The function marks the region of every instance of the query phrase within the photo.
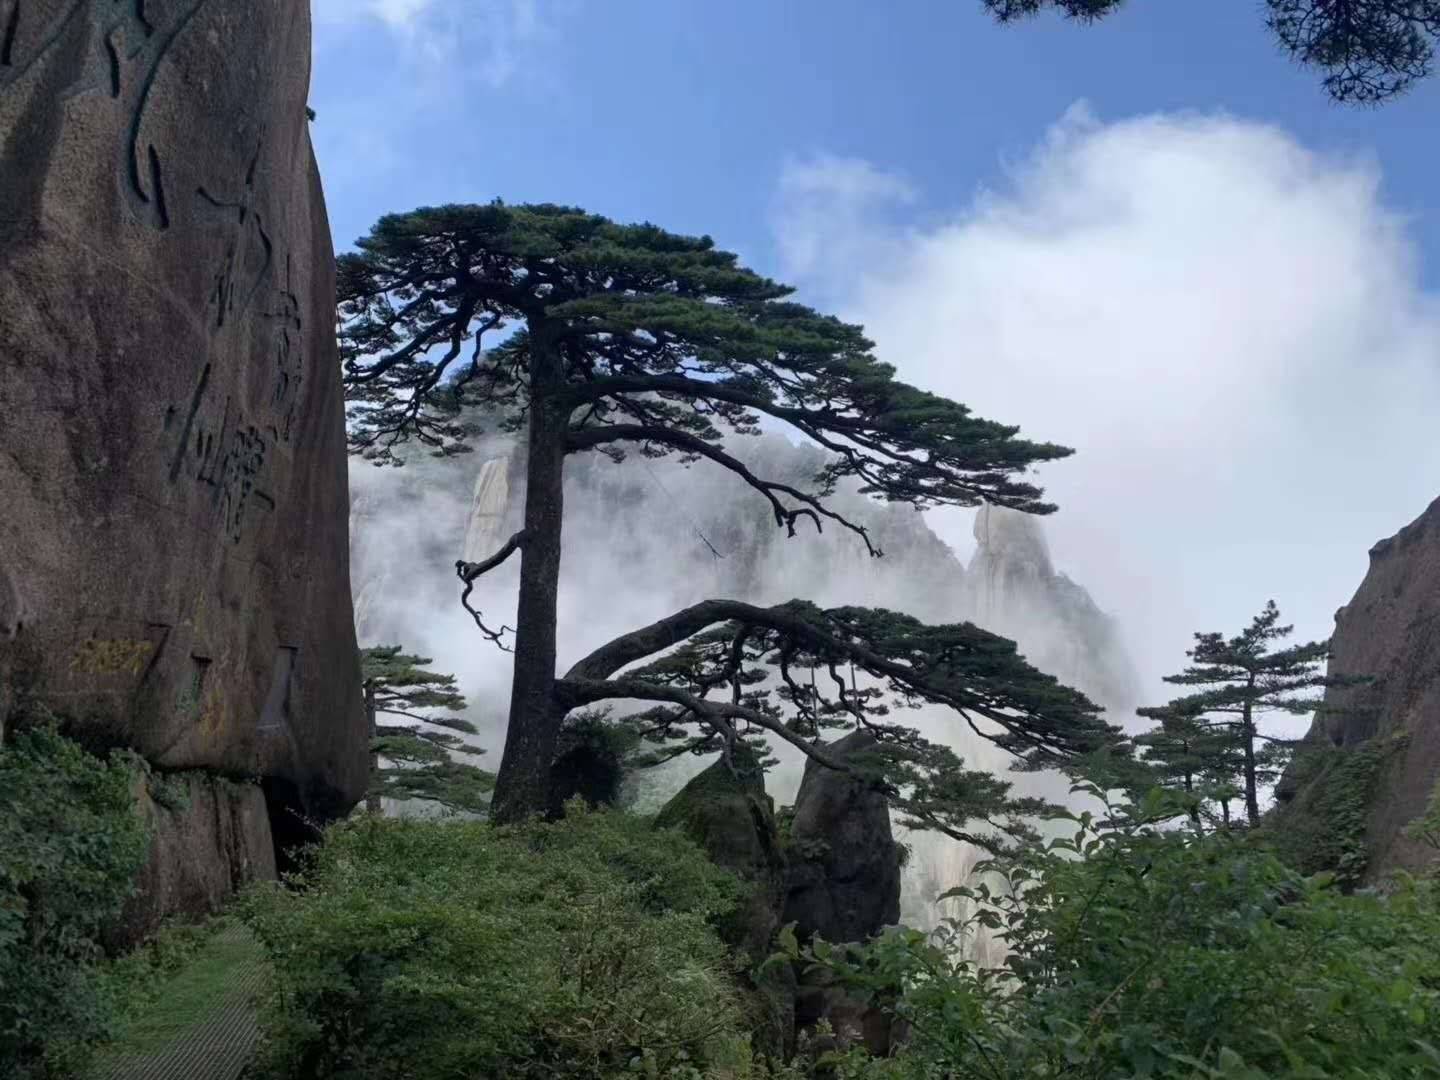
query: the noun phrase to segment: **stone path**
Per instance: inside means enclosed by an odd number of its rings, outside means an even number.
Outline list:
[[[152,1051],[108,1058],[93,1075],[94,1080],[237,1080],[256,1049],[259,1037],[254,1001],[263,984],[264,966],[257,949],[245,949],[254,942],[247,929],[237,923],[218,934],[211,947],[246,950],[247,959],[227,969],[226,987],[192,1024],[165,1040]],[[172,983],[171,994],[186,993],[182,972]]]

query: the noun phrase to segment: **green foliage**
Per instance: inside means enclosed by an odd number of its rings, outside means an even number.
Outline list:
[[[477,735],[476,726],[461,717],[436,715],[429,710],[464,711],[467,702],[457,689],[455,676],[426,670],[432,659],[404,653],[401,646],[375,646],[360,650],[367,710],[372,727],[371,751],[372,769],[369,799],[371,810],[376,812],[381,798],[433,802],[451,811],[485,813],[494,785],[493,773],[454,759],[452,754],[479,755],[486,751],[465,741],[460,734]],[[380,714],[411,719],[412,725],[379,724]]]
[[[1408,824],[1404,830],[1404,836],[1440,852],[1440,782],[1436,782],[1428,801],[1425,813]]]
[[[261,888],[246,899],[246,915],[274,966],[274,992],[264,1013],[267,1076],[293,1078],[364,1077],[368,1080],[439,1080],[452,1077],[611,1077],[636,1063],[641,1075],[681,1076],[738,1039],[738,1011],[729,980],[730,959],[709,924],[733,904],[738,886],[677,832],[653,830],[647,819],[587,810],[577,799],[562,821],[499,827],[477,821],[358,818],[332,827],[291,889]]]
[[[1130,755],[1124,736],[1086,697],[1032,666],[1011,642],[968,623],[930,625],[897,611],[852,607],[824,608],[799,600],[767,608],[731,601],[706,601],[601,647],[572,667],[558,683],[559,692],[583,703],[591,695],[669,702],[626,718],[643,741],[678,744],[683,752],[710,753],[744,744],[766,764],[767,738],[777,737],[825,759],[823,738],[861,727],[876,737],[877,745],[842,766],[884,793],[907,827],[935,829],[960,840],[993,847],[1030,834],[1029,818],[1051,809],[1040,799],[1014,796],[1009,782],[986,770],[972,769],[947,745],[931,741],[893,717],[926,702],[943,703],[975,722],[976,732],[1009,752],[1024,769],[1089,769],[1103,758],[1116,768]],[[657,652],[661,655],[602,682],[600,678]]]
[[[1160,721],[1160,726],[1137,740],[1148,745],[1157,783],[1184,790],[1200,799],[1198,806],[1219,803],[1223,824],[1230,824],[1229,802],[1237,790],[1242,795],[1249,826],[1260,824],[1259,791],[1278,780],[1293,754],[1296,742],[1262,732],[1259,720],[1266,713],[1280,712],[1300,716],[1322,708],[1321,690],[1369,681],[1363,677],[1327,673],[1329,642],[1323,640],[1276,649],[1275,644],[1290,635],[1294,627],[1279,624],[1279,609],[1271,600],[1247,628],[1229,639],[1216,632],[1196,633],[1191,665],[1165,682],[1200,688],[1161,707],[1137,710],[1141,716]]]
[[[1416,82],[1429,76],[1433,69],[1435,39],[1440,36],[1440,3],[1435,0],[1265,0],[1266,23],[1282,50],[1294,61],[1322,72],[1324,89],[1337,102],[1365,105],[1379,104],[1405,92]],[[982,0],[985,6],[1002,23],[1052,8],[1065,15],[1089,23],[1118,9],[1124,0]]]
[[[0,749],[0,1075],[21,1079],[61,1074],[111,1030],[115,1010],[98,971],[102,953],[98,941],[103,923],[120,912],[146,855],[149,840],[136,808],[137,769],[133,762],[118,755],[106,762],[46,726],[20,731]]]
[[[1285,808],[1265,836],[1287,863],[1306,873],[1332,872],[1341,886],[1353,886],[1362,880],[1368,861],[1367,834],[1375,793],[1386,762],[1405,746],[1408,737],[1402,732],[1386,737],[1375,737],[1355,747],[1307,746],[1295,760],[1300,804]]]
[[[506,205],[498,200],[486,205],[450,205],[385,216],[338,261],[340,340],[349,398],[352,448],[378,463],[394,461],[393,446],[412,435],[442,455],[463,449],[471,430],[461,416],[465,401],[499,411],[512,431],[533,402],[548,396],[577,416],[567,438],[571,452],[637,444],[646,455],[710,456],[723,431],[753,435],[761,413],[795,426],[838,453],[815,480],[823,492],[848,475],[896,500],[977,505],[982,498],[1038,512],[1050,510],[1037,487],[1011,478],[1033,462],[1065,457],[1069,449],[1015,439],[1018,429],[974,417],[967,407],[899,382],[892,367],[875,359],[861,329],[786,300],[792,290],[751,271],[707,237],[678,236],[650,224],[622,225],[572,207],[549,204]],[[794,491],[773,487],[767,493],[779,524],[831,516]],[[501,334],[496,347],[481,349],[483,334]]]
[[[898,982],[906,988],[894,1011],[911,1024],[911,1040],[897,1060],[873,1063],[851,1054],[839,1075],[904,1080],[943,1076],[991,1080],[1051,1077],[1092,1078],[1402,1078],[1440,1075],[1440,895],[1434,883],[1402,878],[1389,893],[1341,894],[1331,876],[1304,877],[1286,867],[1248,834],[1198,834],[1167,825],[1182,808],[1158,788],[1138,806],[1109,807],[1105,819],[1066,814],[1074,833],[979,867],[979,881],[954,890],[974,904],[974,914],[931,937],[898,930],[865,947],[817,947],[809,959],[838,972],[859,996],[879,995]],[[1010,950],[1002,969],[980,969],[966,958],[965,946],[980,926],[995,932]]]

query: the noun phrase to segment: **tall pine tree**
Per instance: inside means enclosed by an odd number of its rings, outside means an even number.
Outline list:
[[[1323,88],[1337,102],[1371,106],[1398,96],[1433,73],[1436,40],[1440,38],[1440,0],[1262,0],[1266,24],[1282,51],[1299,64],[1321,71]],[[1085,23],[1104,18],[1122,7],[1124,0],[981,0],[999,22],[1009,22],[1050,9]]]
[[[378,463],[395,462],[397,446],[413,438],[441,455],[464,451],[476,415],[492,416],[502,430],[523,433],[526,483],[523,528],[486,559],[458,565],[463,601],[484,636],[515,651],[509,719],[493,804],[496,821],[544,811],[558,736],[568,711],[610,700],[641,699],[669,710],[669,723],[693,723],[733,744],[737,723],[789,741],[819,760],[824,750],[738,688],[727,702],[709,696],[739,678],[757,648],[782,661],[802,652],[857,666],[905,697],[940,701],[971,715],[978,729],[1024,756],[1067,760],[1117,736],[1089,702],[1024,665],[1011,644],[969,627],[919,628],[889,613],[825,612],[802,602],[768,609],[719,601],[694,606],[604,647],[559,678],[556,647],[565,460],[577,453],[669,455],[727,470],[752,488],[779,528],[844,529],[876,557],[881,554],[864,526],[830,507],[829,496],[843,483],[890,502],[973,507],[987,501],[1038,514],[1052,511],[1040,489],[1020,478],[1032,465],[1068,456],[1069,449],[1020,439],[1017,428],[974,417],[965,406],[898,381],[893,368],[875,359],[861,329],[787,300],[791,290],[747,269],[708,239],[671,234],[651,225],[621,225],[577,209],[547,204],[513,205],[450,205],[383,217],[339,264],[339,320],[353,450]],[[805,488],[760,476],[726,450],[725,440],[758,433],[762,422],[784,425],[829,453],[826,464]],[[468,601],[477,578],[519,554],[520,582],[514,629],[489,620]],[[871,703],[840,687],[831,705],[879,733],[900,757],[924,753],[908,728],[873,726]],[[643,678],[621,668],[656,657],[698,635],[706,640],[701,667],[661,663]],[[932,790],[937,764],[916,783]]]
[[[1170,710],[1199,718],[1196,722],[1213,732],[1221,733],[1238,753],[1246,817],[1251,827],[1259,823],[1259,789],[1276,781],[1294,751],[1296,741],[1260,731],[1260,719],[1267,713],[1298,715],[1313,713],[1321,704],[1325,687],[1353,684],[1354,678],[1328,674],[1329,640],[1275,648],[1293,632],[1293,626],[1279,624],[1280,612],[1272,599],[1241,633],[1228,639],[1218,632],[1194,634],[1195,646],[1187,652],[1193,663],[1178,674],[1166,677],[1166,683],[1199,688],[1167,706]]]

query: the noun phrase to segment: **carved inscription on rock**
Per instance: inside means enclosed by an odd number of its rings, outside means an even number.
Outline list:
[[[155,5],[144,0],[76,0],[47,23],[41,24],[37,6],[24,0],[0,0],[0,95],[61,49],[79,44],[87,56],[82,72],[64,94],[65,99],[93,93],[105,93],[117,103],[123,117],[117,149],[119,160],[118,176],[128,205],[139,221],[164,230],[171,225],[164,171],[165,150],[146,139],[145,120],[158,74],[177,41],[208,0]]]

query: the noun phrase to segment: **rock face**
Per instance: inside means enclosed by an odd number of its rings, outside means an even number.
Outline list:
[[[784,899],[785,867],[771,801],[765,791],[764,778],[754,758],[737,749],[733,764],[719,759],[693,778],[664,806],[656,819],[656,828],[680,828],[706,851],[713,862],[734,874],[748,890],[736,910],[717,927],[723,939],[743,957],[752,969],[768,957]],[[741,990],[751,1014],[750,1025],[765,1052],[784,1058],[793,1046],[795,1027],[794,978],[787,968],[756,980],[752,973],[741,976]]]
[[[863,942],[900,918],[901,852],[893,838],[888,806],[884,796],[847,774],[825,768],[812,760],[807,763],[794,808],[787,851],[786,898],[781,921],[793,924],[797,939],[807,944],[815,934],[832,943]],[[797,1030],[809,1030],[827,1019],[839,1047],[862,1044],[877,1057],[890,1052],[892,1024],[884,1010],[851,997],[822,973],[799,971],[794,1013]],[[855,763],[876,744],[869,732],[855,731],[828,747],[839,760]]]
[[[789,863],[783,921],[796,923],[795,932],[803,944],[816,934],[833,943],[863,941],[899,919],[901,853],[893,838],[887,801],[883,795],[845,773],[828,769],[811,760],[807,763],[795,804],[788,846]],[[873,735],[857,730],[833,743],[828,750],[842,761],[852,761],[876,745]]]
[[[1365,745],[1397,748],[1385,754],[1381,773],[1374,783],[1366,836],[1367,875],[1371,880],[1395,868],[1418,869],[1434,858],[1434,852],[1400,835],[1405,825],[1422,814],[1430,794],[1440,777],[1440,500],[1436,500],[1417,520],[1370,550],[1370,569],[1351,602],[1336,613],[1330,673],[1372,677],[1373,683],[1327,690],[1324,710],[1318,714],[1306,741],[1313,746],[1354,750]],[[1275,827],[1297,831],[1315,825],[1296,818],[1323,801],[1323,792],[1306,790],[1298,762],[1276,791],[1281,803]],[[1322,774],[1311,783],[1323,786],[1334,774]]]
[[[991,631],[1016,640],[1027,657],[1041,669],[1088,694],[1097,703],[1127,714],[1138,698],[1138,676],[1121,641],[1118,625],[1097,606],[1085,589],[1055,570],[1041,519],[1002,507],[986,505],[976,515],[973,531],[978,546],[965,578],[963,605],[969,619]]]
[[[234,892],[251,881],[276,877],[276,860],[264,794],[258,785],[236,783],[202,773],[187,773],[168,781],[175,802],[157,803],[147,792],[140,797],[141,812],[153,833],[148,860],[137,881],[138,890],[106,937],[112,951],[133,946],[158,928],[164,918],[178,914],[199,917],[217,912]]]
[[[293,836],[291,810],[322,817],[349,809],[365,788],[366,740],[348,580],[346,460],[342,395],[335,349],[333,253],[306,117],[310,49],[308,4],[302,0],[12,0],[0,25],[0,487],[0,671],[15,694],[34,695],[92,740],[130,746],[161,767],[263,777],[278,836]]]
[[[721,930],[727,943],[756,959],[763,959],[779,922],[784,887],[785,867],[771,802],[765,791],[762,773],[737,750],[733,767],[719,759],[693,778],[657,815],[656,828],[680,828],[702,847],[717,865],[731,872],[750,886],[750,895]]]

